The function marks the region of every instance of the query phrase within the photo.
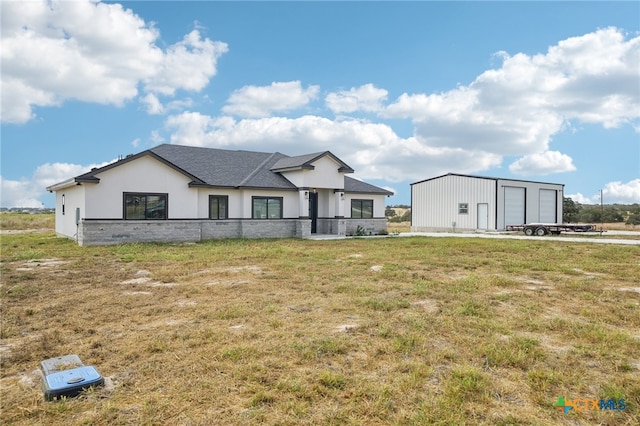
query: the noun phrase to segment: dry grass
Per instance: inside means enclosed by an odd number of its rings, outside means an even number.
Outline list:
[[[2,236],[1,406],[3,423],[24,425],[113,424],[484,424],[531,424],[638,424],[640,420],[640,251],[638,247],[551,242],[469,239],[383,238],[330,241],[282,240],[228,240],[189,245],[138,244],[82,248],[49,232]],[[41,359],[74,353],[104,374],[108,385],[80,397],[60,402],[44,402],[37,368]],[[559,412],[552,407],[558,398],[625,398],[627,410],[617,412]]]
[[[55,217],[53,213],[39,214],[6,212],[0,212],[0,229],[5,230],[33,230],[54,229],[55,225]]]

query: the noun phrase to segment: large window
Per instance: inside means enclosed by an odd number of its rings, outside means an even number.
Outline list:
[[[160,220],[167,219],[167,201],[168,195],[166,194],[124,193],[124,220]]]
[[[351,218],[355,218],[364,219],[373,218],[373,200],[353,199],[351,202]]]
[[[283,215],[283,197],[252,197],[252,218],[257,219],[281,219]]]
[[[209,198],[209,219],[228,219],[228,196],[210,195]]]

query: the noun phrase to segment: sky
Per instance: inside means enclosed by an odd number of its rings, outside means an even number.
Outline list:
[[[351,176],[395,192],[386,205],[410,204],[410,184],[449,172],[565,184],[565,195],[583,204],[615,203],[640,203],[640,1],[576,2],[481,2],[289,2],[139,1],[129,2],[1,0],[0,60],[1,207],[54,207],[54,198],[45,187],[163,143],[297,155],[330,151],[356,170]]]

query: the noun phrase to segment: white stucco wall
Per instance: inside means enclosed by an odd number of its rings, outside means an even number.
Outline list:
[[[242,204],[242,218],[252,218],[252,197],[256,196],[261,197],[283,197],[283,218],[299,218],[299,195],[298,191],[257,190],[241,190]]]
[[[351,218],[351,201],[354,199],[373,200],[373,218],[385,218],[385,195],[364,194],[358,193],[345,193],[344,208],[344,214],[345,218]]]
[[[244,208],[243,204],[244,200],[243,191],[232,189],[198,188],[198,205],[197,212],[198,218],[204,219],[209,217],[209,195],[228,196],[228,218],[233,219],[242,218]]]
[[[194,189],[188,188],[190,178],[150,156],[144,156],[128,162],[124,162],[116,167],[104,171],[96,175],[101,181],[97,184],[86,183],[82,185],[86,187],[86,218],[94,219],[123,219],[123,192],[150,193],[168,193],[168,218],[173,219],[186,219],[198,217],[198,192]]]
[[[300,170],[281,173],[284,177],[295,185],[300,188],[313,188],[342,189],[344,186],[344,173],[338,172],[340,165],[328,156],[324,156],[312,163],[314,170]]]
[[[57,234],[66,236],[70,238],[75,238],[77,230],[76,223],[76,209],[79,209],[79,214],[80,218],[85,218],[85,187],[80,185],[74,185],[62,189],[56,192],[56,204],[55,229]],[[62,208],[64,198],[64,215]]]

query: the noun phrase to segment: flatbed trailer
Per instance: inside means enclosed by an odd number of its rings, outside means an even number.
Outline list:
[[[597,229],[596,225],[588,224],[557,224],[536,223],[517,225],[506,225],[506,231],[522,231],[525,235],[530,236],[536,235],[537,236],[543,236],[549,234],[559,235],[562,232],[598,232],[602,233],[602,231]]]

